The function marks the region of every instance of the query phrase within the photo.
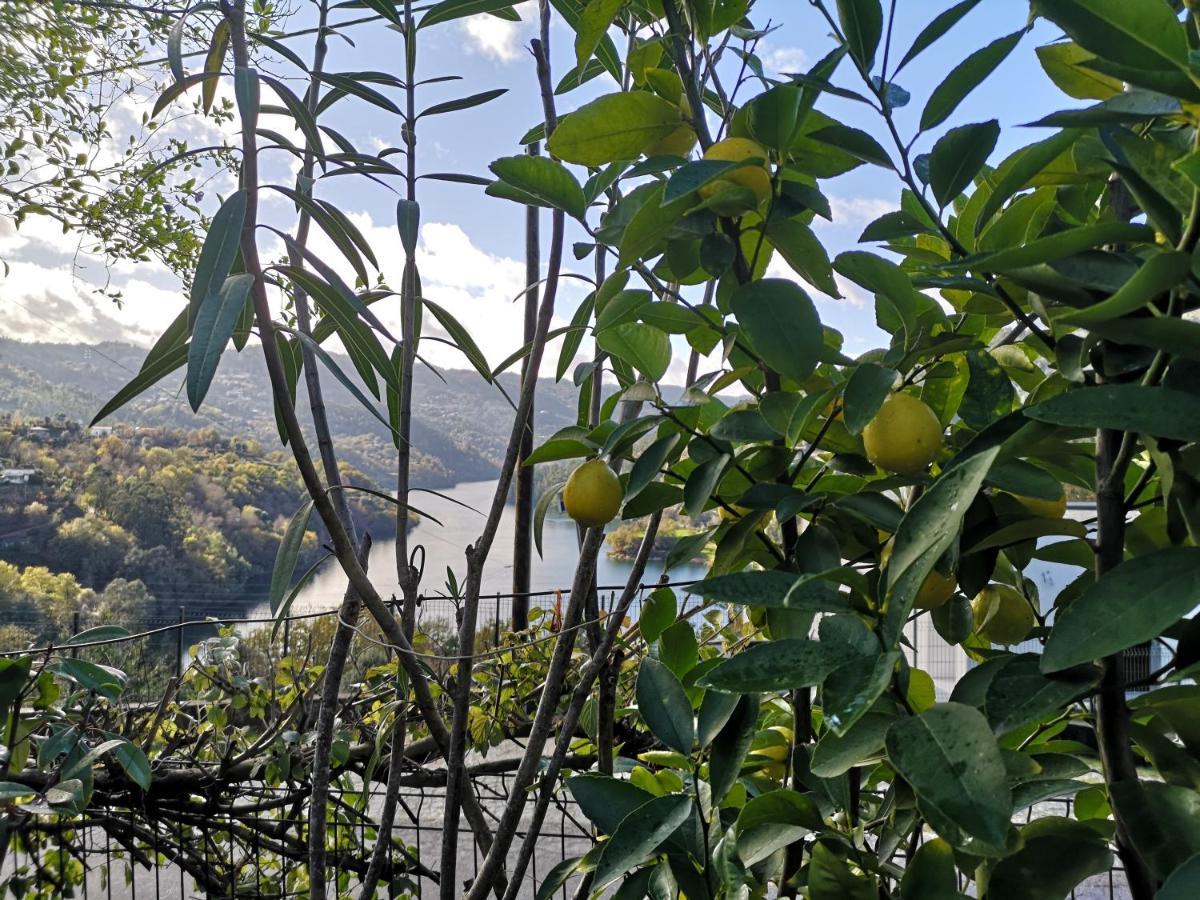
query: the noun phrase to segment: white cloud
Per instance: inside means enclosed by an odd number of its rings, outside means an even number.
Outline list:
[[[793,74],[803,71],[806,67],[808,59],[806,52],[801,47],[786,46],[777,48],[767,47],[759,51],[759,55],[769,73],[776,74]]]
[[[895,202],[880,198],[870,197],[850,197],[830,196],[829,200],[833,219],[831,226],[860,229],[886,213],[895,211],[897,207]],[[829,227],[830,223],[822,223]]]
[[[525,23],[508,21],[485,13],[465,18],[460,26],[468,40],[468,47],[475,52],[503,63],[510,63],[519,58]]]

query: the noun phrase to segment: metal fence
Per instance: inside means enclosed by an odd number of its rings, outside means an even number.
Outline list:
[[[220,875],[220,889],[180,861],[173,849],[196,838],[176,822],[156,818],[154,808],[116,808],[109,806],[71,821],[46,821],[32,831],[12,833],[0,873],[12,896],[58,896],[63,865],[81,866],[84,875],[73,895],[88,898],[303,897],[303,853],[280,854],[271,845],[271,841],[303,841],[306,813],[303,807],[272,810],[269,820],[273,839],[262,839],[261,813],[212,815],[206,823],[200,855],[202,867]],[[336,610],[295,610],[279,623],[233,610],[179,608],[174,616],[157,615],[122,624],[138,634],[116,642],[68,650],[91,661],[120,667],[129,674],[128,702],[160,700],[163,686],[188,665],[192,648],[215,636],[220,628],[234,628],[246,653],[265,668],[284,656],[311,654],[315,661],[323,648],[314,639],[314,625],[334,626]],[[437,895],[445,792],[436,782],[401,788],[398,817],[391,836],[403,842],[410,865],[390,889],[418,898]],[[592,844],[591,826],[565,791],[559,791],[542,829],[530,870],[519,895],[530,900],[550,869],[561,860],[582,855]],[[946,644],[923,618],[909,627],[909,660],[932,674],[939,699],[944,699],[970,662],[961,648]],[[335,798],[339,811],[330,822],[332,846],[353,833],[357,847],[369,846],[384,789],[383,784],[359,782],[353,790],[367,795],[359,808]],[[472,775],[472,784],[486,814],[496,819],[509,790],[508,774]],[[1122,870],[1116,868],[1081,885],[1071,896],[1077,900],[1128,897]],[[512,597],[497,593],[481,603],[481,631],[497,642],[505,629]],[[421,624],[433,630],[454,622],[458,604],[446,597],[422,598]],[[331,879],[353,895],[362,866],[335,851],[330,857]],[[481,861],[465,823],[459,841],[458,878],[472,880]],[[1041,801],[1024,812],[1024,818],[1071,814],[1071,799]],[[567,592],[549,591],[530,595],[530,606],[550,614],[567,599]],[[702,607],[701,600],[678,583],[681,615],[695,615]],[[597,591],[599,609],[612,610],[621,588],[604,586]],[[259,807],[269,806],[273,789],[258,782],[250,786]],[[520,752],[516,744],[493,748],[486,762]],[[643,598],[659,584],[641,586],[630,613],[636,618]],[[366,654],[388,652],[367,642],[355,643]],[[77,836],[71,843],[54,840],[67,828]],[[561,890],[563,900],[573,896],[573,881]],[[101,624],[81,621],[76,629]],[[16,648],[0,648],[7,655]]]

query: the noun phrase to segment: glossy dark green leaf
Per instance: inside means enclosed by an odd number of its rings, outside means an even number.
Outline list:
[[[902,895],[906,898],[911,897],[917,900],[964,900],[964,896],[958,890],[958,873],[953,849],[949,843],[939,838],[923,842],[905,868],[901,884]]]
[[[968,13],[979,4],[980,0],[963,0],[938,15],[920,32],[896,68],[894,75],[904,68],[909,62],[943,36]]]
[[[834,280],[832,267],[827,252],[809,226],[796,219],[770,219],[764,227],[767,240],[779,253],[793,270],[811,285],[831,297],[840,298],[841,294]]]
[[[1158,879],[1165,879],[1200,852],[1200,793],[1188,788],[1147,780],[1114,783],[1109,786],[1110,800],[1127,828],[1130,842]]]
[[[844,736],[861,720],[887,688],[901,655],[897,650],[881,654],[852,660],[841,665],[827,676],[822,685],[822,706],[825,722],[835,735]]]
[[[930,186],[939,205],[944,207],[965,190],[970,185],[981,170],[994,149],[1000,134],[999,122],[993,119],[987,122],[962,126],[950,130],[934,145],[930,160]]]
[[[1152,387],[1133,384],[1113,384],[1072,390],[1024,409],[1024,415],[1038,421],[1059,425],[1097,429],[1102,428],[1133,432],[1185,441],[1200,441],[1200,398],[1188,392],[1161,387]]]
[[[418,118],[423,117],[442,114],[471,108],[482,105],[495,99],[507,92],[507,88],[498,88],[436,104],[423,110],[418,114]]]
[[[812,132],[806,136],[814,141],[836,148],[859,160],[889,169],[895,169],[891,159],[876,139],[866,132],[838,123],[831,123]]]
[[[586,210],[586,201],[582,188],[572,174],[558,162],[543,156],[517,155],[496,160],[489,165],[490,170],[505,182],[537,198],[553,208],[562,209],[576,218],[581,218]]]
[[[636,689],[639,713],[653,734],[667,746],[684,754],[690,754],[695,737],[694,720],[691,705],[680,681],[666,666],[652,658],[645,658],[640,663]]]
[[[734,693],[748,693],[786,690],[817,685],[834,669],[852,657],[846,648],[804,639],[791,638],[756,644],[728,659],[703,675],[697,683],[701,686]]]
[[[1182,107],[1180,100],[1153,92],[1134,90],[1105,100],[1086,108],[1065,110],[1053,113],[1029,124],[1028,127],[1084,128],[1139,123],[1180,114]]]
[[[1155,896],[1155,900],[1191,900],[1200,895],[1200,852],[1173,871]]]
[[[1167,70],[1188,67],[1188,46],[1184,30],[1170,5],[1164,0],[1150,0],[1144,3],[1131,4],[1123,0],[1034,0],[1033,9],[1060,27],[1078,44],[1096,55],[1136,69]]]
[[[653,795],[626,780],[598,774],[584,774],[566,779],[566,787],[589,821],[603,834],[612,835],[624,818],[653,798]]]
[[[1025,33],[1025,28],[996,40],[970,55],[950,72],[931,94],[921,114],[920,124],[921,130],[928,130],[944,122],[954,111],[967,95],[986,79],[1015,48]]]
[[[810,763],[810,772],[821,778],[835,778],[870,759],[881,754],[887,732],[896,719],[895,713],[880,711],[880,704],[872,708],[842,735],[830,731],[823,735],[815,746]]]
[[[1190,272],[1192,261],[1191,253],[1167,251],[1155,255],[1145,262],[1127,282],[1114,294],[1106,300],[1087,308],[1070,314],[1066,319],[1069,323],[1086,325],[1115,318],[1136,312],[1181,282]]]
[[[218,292],[228,276],[238,255],[247,201],[246,191],[238,190],[230,195],[213,216],[200,253],[189,290],[190,313],[194,322],[194,317],[206,295]]]
[[[788,789],[777,789],[751,798],[740,811],[735,827],[739,854],[745,865],[750,866],[766,858],[779,849],[800,840],[805,834],[824,828],[820,810],[810,796]]]
[[[997,167],[995,174],[995,183],[976,220],[975,233],[980,234],[993,217],[1011,197],[1026,187],[1033,178],[1064,153],[1078,140],[1081,132],[1077,130],[1065,130],[1056,135],[1016,151]]]
[[[963,459],[953,467],[943,472],[934,483],[908,510],[894,539],[893,550],[885,573],[886,601],[886,627],[888,639],[894,646],[918,592],[940,558],[957,538],[961,522],[979,490],[1000,448],[993,447]]]
[[[738,699],[736,707],[724,726],[713,741],[710,753],[710,783],[712,802],[716,804],[723,800],[736,781],[742,765],[754,739],[759,711],[759,697],[754,694],[743,694]],[[721,692],[709,691],[707,696],[719,696]]]
[[[922,714],[899,721],[888,732],[886,745],[890,762],[915,791],[919,808],[940,836],[960,849],[971,838],[983,845],[981,849],[1001,850],[1006,842],[1012,805],[1003,759],[987,721],[979,711],[958,703],[937,704]]]
[[[717,485],[731,460],[729,454],[721,454],[705,461],[690,473],[684,486],[684,508],[686,513],[694,518],[700,516],[708,504]]]
[[[593,874],[593,885],[599,891],[617,877],[640,863],[687,820],[692,811],[693,801],[688,795],[671,794],[654,798],[625,817],[605,845]]]
[[[210,386],[221,356],[231,337],[249,296],[254,280],[254,275],[244,273],[228,277],[218,292],[208,294],[202,301],[197,311],[187,359],[187,392],[192,411],[198,410]]]
[[[985,692],[983,710],[995,732],[1003,734],[1065,708],[1071,703],[1089,693],[1099,682],[1100,671],[1091,666],[1069,669],[1053,677],[1044,676],[1039,667],[1039,657],[1035,654],[1021,654],[1008,659],[990,681]]]
[[[814,612],[836,612],[845,610],[846,603],[838,596],[835,585],[823,579],[803,578],[795,574],[777,570],[749,570],[705,579],[692,585],[689,590],[696,595],[715,602]]]
[[[981,271],[1002,273],[1031,267],[1061,259],[1105,244],[1154,240],[1153,231],[1149,226],[1120,223],[1105,223],[1094,225],[1086,225],[1068,229],[1049,236],[1036,239],[1022,246],[1002,250],[969,258],[961,264],[963,268],[969,268]]]
[[[668,335],[657,328],[633,322],[612,326],[597,333],[597,342],[602,350],[630,365],[652,382],[657,382],[665,375],[671,361],[671,348]]]
[[[827,843],[817,842],[812,846],[808,871],[808,894],[811,900],[877,900],[879,890],[875,877],[865,874],[858,874],[852,870],[847,860],[833,851]]]
[[[884,401],[894,388],[898,374],[895,370],[869,361],[855,367],[845,386],[843,394],[843,417],[847,430],[854,435],[860,434],[878,411]]]
[[[858,62],[862,69],[869,72],[873,66],[876,52],[882,35],[883,23],[883,12],[880,0],[837,0],[837,9],[842,28],[851,56]]]
[[[1105,575],[1058,614],[1041,659],[1042,672],[1053,673],[1083,663],[1099,659],[1159,636],[1162,631],[1195,608],[1200,592],[1200,547],[1172,547],[1125,561]]]
[[[768,278],[741,287],[732,295],[731,304],[742,331],[767,365],[780,374],[802,381],[813,373],[823,350],[823,337],[820,321],[813,302],[798,284],[784,279]]]
[[[1113,856],[1106,843],[1089,825],[1066,818],[1049,818],[1036,821],[1022,829],[1023,844],[1015,853],[995,863],[988,877],[988,891],[999,897],[1018,896],[1032,900],[1059,900],[1070,895],[1075,888],[1088,877],[1106,872],[1112,864]]]

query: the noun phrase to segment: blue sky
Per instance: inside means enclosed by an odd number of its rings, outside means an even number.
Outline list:
[[[9,299],[6,330],[13,336],[44,340],[125,338],[148,344],[181,306],[178,280],[160,266],[120,264],[107,272],[76,250],[76,242],[39,225],[17,234],[0,222],[0,253],[15,269],[0,284],[0,302]],[[492,158],[519,152],[518,139],[540,116],[532,60],[527,49],[535,3],[518,6],[526,21],[517,25],[486,16],[440,25],[422,32],[418,64],[420,78],[456,74],[464,80],[424,87],[418,107],[493,87],[508,87],[508,94],[478,109],[421,120],[419,170],[485,174]],[[519,313],[509,302],[522,284],[523,210],[514,204],[484,197],[480,188],[422,180],[422,269],[427,294],[459,315],[494,364],[518,346]],[[926,136],[916,149],[925,151],[947,127],[998,118],[1004,128],[994,161],[1041,134],[1018,126],[1055,109],[1077,105],[1054,88],[1037,64],[1034,49],[1054,37],[1054,30],[1040,23],[987,82],[973,93],[933,136]],[[910,105],[897,113],[902,135],[908,138],[928,94],[955,65],[980,46],[1026,25],[1028,6],[1011,0],[984,0],[956,28],[905,69],[898,82],[914,96]],[[818,228],[832,255],[852,247],[864,224],[895,205],[900,190],[895,176],[875,167],[865,166],[822,186],[832,202],[836,222]],[[806,0],[760,0],[754,21],[779,25],[759,49],[770,70],[787,72],[806,68],[833,47],[823,20]],[[376,244],[385,274],[398,284],[394,194],[364,179],[334,178],[317,189],[352,214]],[[351,31],[355,46],[333,40],[328,70],[378,69],[400,73],[401,39],[393,30],[372,26]],[[399,145],[399,120],[357,103],[343,101],[329,114],[328,123],[367,149]],[[867,298],[850,294],[844,300],[816,296],[823,320],[847,334],[847,349],[858,353],[877,342]],[[922,27],[951,3],[898,0],[892,66]],[[871,109],[829,96],[819,103],[824,112],[882,137],[881,124]],[[551,35],[556,79],[573,65],[572,36],[561,22]],[[615,86],[606,75],[559,100],[562,113]],[[104,277],[126,292],[126,307],[119,311],[89,288]],[[583,288],[568,282],[557,313],[565,321],[583,295]],[[286,225],[288,209],[277,200],[266,202],[265,214]],[[214,128],[203,122],[182,123],[195,139],[204,139]],[[286,184],[290,176],[286,164],[271,161],[264,170]],[[52,329],[26,312],[30,309],[52,311],[56,324]],[[302,39],[290,44],[305,59],[312,51]],[[852,70],[846,64],[837,76],[854,88]],[[436,359],[445,366],[464,363],[439,351]],[[213,194],[230,187],[218,177]],[[576,267],[590,272],[590,260]],[[779,264],[772,274],[787,274]]]

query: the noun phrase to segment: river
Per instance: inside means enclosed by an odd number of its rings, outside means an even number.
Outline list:
[[[495,489],[495,481],[461,483],[441,492],[446,498],[427,493],[414,493],[413,504],[442,524],[425,517],[409,533],[409,548],[424,547],[425,560],[421,592],[432,598],[446,593],[447,567],[453,571],[461,586],[465,575],[464,548],[478,538]],[[531,580],[532,591],[550,591],[571,586],[578,556],[576,527],[569,519],[548,516],[544,524],[542,557],[534,552]],[[511,563],[514,532],[514,509],[510,504],[505,509],[483,576],[483,595],[510,592],[512,576]],[[297,597],[292,609],[296,612],[333,608],[340,604],[347,582],[339,567],[331,561],[319,571]],[[400,593],[396,576],[395,541],[376,542],[370,554],[368,571],[383,598]],[[602,549],[598,565],[598,583],[602,586],[624,585],[632,564],[610,558]],[[679,565],[669,572],[673,582],[702,579],[706,568],[701,565]],[[642,583],[656,582],[662,572],[662,561],[651,561]],[[255,614],[269,615],[264,602]]]

